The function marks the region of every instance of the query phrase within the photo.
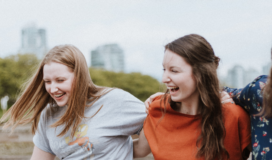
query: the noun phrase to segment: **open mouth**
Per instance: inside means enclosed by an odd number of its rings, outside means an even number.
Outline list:
[[[167,87],[171,92],[175,92],[179,90],[179,87]]]
[[[55,98],[59,98],[65,95],[67,93],[64,93],[60,94],[54,95]]]

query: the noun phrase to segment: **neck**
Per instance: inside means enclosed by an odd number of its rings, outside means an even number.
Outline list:
[[[179,109],[178,111],[181,113],[191,115],[195,115],[199,114],[200,110],[199,105],[199,96],[198,92],[195,94],[194,94],[189,98],[185,100],[180,103],[177,104]]]

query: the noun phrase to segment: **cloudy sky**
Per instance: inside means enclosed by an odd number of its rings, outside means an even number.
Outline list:
[[[47,37],[48,49],[60,44],[72,44],[78,47],[84,54],[89,65],[90,63],[90,51],[101,45],[108,43],[117,43],[123,48],[125,55],[126,72],[139,72],[150,75],[159,79],[162,73],[162,61],[164,49],[163,46],[167,43],[186,34],[195,33],[202,35],[210,42],[214,49],[216,54],[222,59],[219,70],[221,76],[226,75],[228,69],[237,64],[243,65],[246,69],[253,68],[257,70],[261,73],[263,65],[267,64],[270,60],[270,52],[272,45],[272,1],[266,0],[257,1],[247,0],[241,0],[237,1],[231,0],[192,0],[188,1],[182,0],[0,0],[0,57],[4,57],[12,54],[16,54],[21,46],[21,29],[30,23],[36,23],[38,28],[45,28],[47,32]]]

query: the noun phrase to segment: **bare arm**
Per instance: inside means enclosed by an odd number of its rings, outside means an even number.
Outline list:
[[[44,151],[35,146],[33,150],[33,152],[30,160],[54,160],[55,156],[55,155],[52,154]]]
[[[135,158],[139,158],[147,156],[150,152],[151,154],[151,150],[150,148],[147,140],[144,134],[144,130],[142,130],[140,134],[139,139],[133,141],[133,157]]]

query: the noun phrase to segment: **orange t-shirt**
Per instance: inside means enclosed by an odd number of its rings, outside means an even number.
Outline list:
[[[154,99],[150,106],[149,114],[146,119],[144,125],[144,132],[154,157],[157,160],[197,160],[196,156],[197,152],[196,142],[201,132],[200,131],[201,115],[188,115],[177,112],[172,109],[168,103],[166,109],[166,113],[161,120],[162,114],[160,103],[161,96]],[[228,152],[230,156],[230,160],[242,160],[242,151],[250,144],[251,140],[250,125],[250,121],[249,117],[245,111],[240,107],[233,104],[229,103],[223,105],[223,114],[225,119],[224,123],[226,131],[226,136],[224,140],[224,145]]]

